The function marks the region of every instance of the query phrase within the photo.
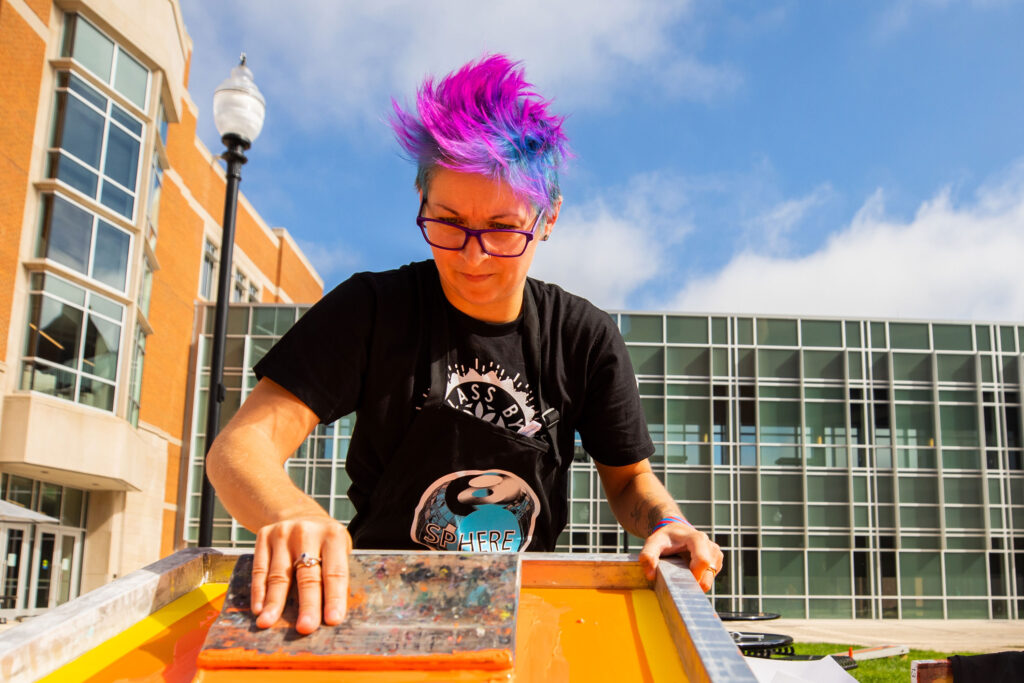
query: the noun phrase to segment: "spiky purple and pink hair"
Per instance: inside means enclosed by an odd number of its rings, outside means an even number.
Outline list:
[[[550,211],[559,196],[558,171],[569,154],[568,141],[562,130],[563,118],[549,113],[548,104],[526,80],[520,65],[499,54],[487,56],[448,75],[435,85],[433,78],[427,77],[418,91],[415,114],[406,111],[392,99],[393,113],[390,123],[402,148],[418,166],[416,188],[426,192],[431,170],[439,166],[462,172],[477,173],[504,180],[517,195],[527,199],[540,209]]]

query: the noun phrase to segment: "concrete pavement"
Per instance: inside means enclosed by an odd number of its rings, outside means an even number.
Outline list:
[[[824,642],[855,646],[902,645],[917,649],[929,649],[949,654],[961,652],[985,653],[1012,650],[1024,650],[1024,620],[926,620],[922,619],[894,620],[784,619],[753,622],[725,622],[727,630],[777,633],[792,636],[795,642]]]

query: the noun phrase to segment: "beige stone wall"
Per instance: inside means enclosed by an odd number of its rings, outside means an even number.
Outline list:
[[[162,556],[162,530],[164,522],[164,511],[166,464],[169,449],[167,443],[157,436],[141,430],[137,433],[146,444],[145,450],[134,454],[147,465],[140,473],[143,477],[138,491],[127,491],[124,496],[122,531],[123,542],[117,571],[119,575],[123,575],[153,562]]]
[[[167,444],[154,435],[134,429],[127,421],[112,414],[45,395],[22,393],[5,396],[1,431],[5,437],[0,442],[0,464],[8,471],[88,490],[107,489],[139,491],[152,484],[152,472],[159,472],[161,480],[157,494],[162,500]]]
[[[82,594],[108,583],[119,575],[118,566],[123,544],[123,536],[121,532],[121,523],[123,515],[125,492],[119,491],[94,491],[90,493],[87,514],[87,522],[83,554],[80,594]]]
[[[154,433],[133,429],[127,422],[110,414],[46,396],[15,393],[4,398],[0,447],[0,467],[9,472],[84,489],[89,492],[81,587],[83,593],[160,558],[164,511],[166,464],[169,443]]]

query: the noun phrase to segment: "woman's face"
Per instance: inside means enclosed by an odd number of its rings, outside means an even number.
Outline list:
[[[469,316],[488,322],[509,322],[519,315],[525,282],[539,240],[550,232],[558,215],[557,207],[537,225],[535,236],[521,256],[512,258],[494,257],[483,252],[477,239],[472,237],[461,251],[453,251],[431,247],[444,293],[453,306]],[[530,230],[538,214],[530,203],[516,197],[505,183],[479,174],[463,173],[437,166],[430,177],[422,216],[450,221],[476,229],[498,228]]]

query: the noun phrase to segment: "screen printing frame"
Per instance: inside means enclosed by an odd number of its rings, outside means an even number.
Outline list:
[[[176,553],[6,631],[0,639],[0,679],[14,683],[34,681],[64,666],[180,597],[208,583],[228,583],[238,556],[250,551],[242,549],[189,548]],[[688,680],[696,683],[753,682],[757,680],[685,564],[680,558],[662,558],[654,582],[646,580],[635,555],[539,553],[522,553],[520,575],[522,588],[653,589]]]

